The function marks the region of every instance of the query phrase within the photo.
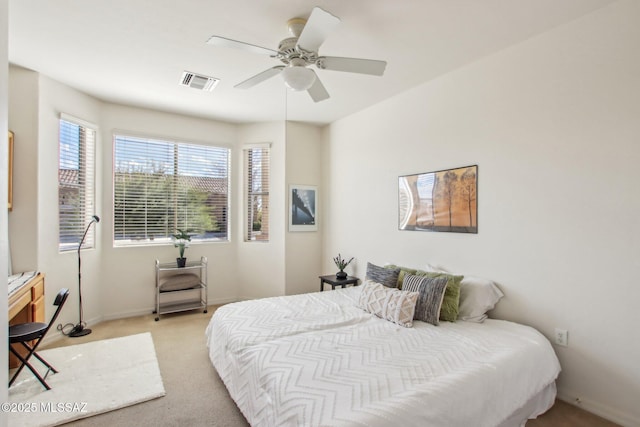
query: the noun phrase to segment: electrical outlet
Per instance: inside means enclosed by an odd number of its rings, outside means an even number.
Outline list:
[[[564,346],[568,346],[568,331],[563,329],[556,328],[555,331],[555,342],[557,345]]]

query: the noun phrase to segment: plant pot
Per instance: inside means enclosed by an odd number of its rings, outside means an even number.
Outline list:
[[[187,259],[188,258],[176,258],[177,263],[177,267],[181,268],[184,267],[185,267]]]
[[[337,272],[336,274],[336,278],[340,280],[343,280],[347,278],[348,277],[347,273],[341,270],[342,271]]]

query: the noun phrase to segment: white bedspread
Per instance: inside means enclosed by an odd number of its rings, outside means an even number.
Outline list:
[[[206,331],[211,360],[236,403],[252,426],[400,426],[495,427],[557,378],[560,367],[549,341],[533,328],[509,322],[490,319],[481,324],[461,321],[455,323],[443,322],[437,327],[417,321],[412,328],[405,328],[368,314],[355,306],[361,287],[249,301],[225,305],[216,310]]]

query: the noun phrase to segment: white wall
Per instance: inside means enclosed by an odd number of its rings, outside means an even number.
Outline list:
[[[322,148],[321,129],[316,126],[293,122],[286,122],[286,180],[287,184],[284,190],[287,195],[286,202],[287,213],[284,218],[287,228],[289,220],[289,184],[318,186],[318,202],[321,207],[323,203],[323,191],[321,183],[323,165],[321,160]],[[286,243],[285,260],[286,266],[285,291],[286,295],[319,291],[319,281],[318,276],[322,274],[322,238],[323,228],[321,215],[317,215],[318,231],[286,232]]]
[[[27,69],[10,66],[9,124],[15,135],[14,158],[14,196],[13,210],[9,214],[9,233],[13,272],[39,270],[45,273],[45,317],[51,316],[53,299],[60,288],[67,287],[72,291],[67,306],[60,318],[63,323],[74,323],[78,322],[77,259],[76,252],[58,253],[57,183],[58,179],[58,123],[61,111],[97,124],[101,104],[96,100]],[[83,294],[86,315],[98,315],[97,300],[98,288],[95,284],[96,258],[95,249],[83,252]],[[54,212],[49,215],[41,215],[40,212]]]
[[[15,178],[13,184],[13,208],[9,215],[9,238],[12,257],[12,270],[18,272],[35,270],[38,269],[36,255],[38,242],[37,237],[37,206],[37,199],[38,137],[38,127],[33,124],[38,122],[38,109],[39,77],[37,73],[15,66],[10,66],[9,85],[12,89],[9,95],[9,118],[10,128],[14,133],[14,162]]]
[[[0,0],[0,53],[0,95],[0,135],[6,135],[8,131],[8,67],[4,64],[8,64],[8,0]],[[0,271],[8,271],[8,234],[8,218],[6,209],[0,209]],[[7,176],[8,170],[7,142],[1,142],[0,147],[0,176]],[[0,366],[8,366],[8,349],[6,345],[0,349]],[[0,387],[0,402],[8,402],[8,391],[6,387]],[[3,368],[0,372],[0,384],[8,384],[8,372]],[[8,315],[6,310],[0,310],[0,324],[6,325],[8,321]],[[0,342],[8,342],[7,329],[2,327],[0,334]],[[0,292],[0,306],[7,306],[7,295]],[[0,200],[7,200],[7,188],[0,188]],[[7,425],[7,413],[0,413],[0,425]]]
[[[60,288],[65,287],[71,289],[71,295],[60,317],[62,323],[74,323],[78,322],[77,261],[76,251],[62,254],[58,252],[58,189],[58,123],[61,111],[89,122],[98,123],[101,103],[97,100],[31,71],[12,66],[10,70],[10,103],[9,126],[15,133],[14,160],[14,209],[9,215],[9,232],[13,271],[39,270],[45,273],[45,314],[47,318],[51,315],[53,299]],[[99,315],[99,288],[96,284],[99,254],[97,250],[83,251],[83,299],[85,307],[85,318]]]
[[[235,282],[237,283],[239,292],[238,296],[242,299],[249,299],[281,295],[285,295],[285,265],[284,261],[285,241],[285,194],[282,190],[285,186],[285,158],[286,154],[285,137],[285,121],[240,126],[238,150],[236,156],[237,161],[234,176],[237,184],[234,191],[236,195],[236,206],[243,210],[235,215],[234,237],[238,245],[236,272]],[[242,160],[242,147],[246,144],[260,144],[267,143],[271,144],[270,153],[270,190],[269,199],[270,207],[269,242],[258,241],[250,242],[244,242],[245,225],[243,219],[246,206]]]
[[[381,264],[389,261],[419,268],[428,262],[456,271],[495,279],[507,295],[492,315],[534,326],[550,338],[555,326],[569,330],[569,347],[555,347],[563,368],[558,385],[561,398],[571,401],[579,397],[585,408],[625,425],[640,425],[640,369],[639,313],[640,239],[640,202],[637,172],[640,156],[640,2],[621,1],[451,73],[331,125],[327,134],[325,192],[326,241],[323,260],[326,270],[331,268],[330,257],[339,252],[358,256],[355,272],[362,278],[368,261]],[[479,164],[479,234],[398,232],[397,219],[397,176],[469,165]]]
[[[37,232],[37,245],[31,255],[36,257],[36,268],[45,273],[45,306],[46,318],[50,317],[53,311],[53,302],[58,291],[63,287],[69,288],[71,292],[65,307],[59,318],[61,323],[77,323],[79,319],[78,303],[79,299],[77,274],[78,268],[77,251],[60,253],[58,247],[58,169],[59,147],[59,121],[61,113],[65,113],[92,124],[99,125],[101,102],[44,76],[39,76],[38,87],[39,93],[35,124],[37,124],[37,168],[18,172],[20,179],[35,180],[37,185],[36,198],[22,201],[29,206],[35,202],[36,218],[30,227],[35,228]],[[96,245],[96,249],[82,250],[82,292],[84,320],[89,320],[100,315],[100,247]],[[96,163],[96,192],[97,196],[96,213],[100,214],[101,210],[100,196],[102,192],[99,183],[101,168]],[[98,135],[96,143],[97,152],[104,142]],[[102,234],[97,228],[96,240],[100,243]],[[17,227],[20,233],[25,227]]]

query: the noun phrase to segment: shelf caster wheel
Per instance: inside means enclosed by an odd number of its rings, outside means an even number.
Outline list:
[[[159,321],[159,317],[155,317],[155,321]]]
[[[206,314],[208,311],[207,309],[206,309],[202,312]]]

